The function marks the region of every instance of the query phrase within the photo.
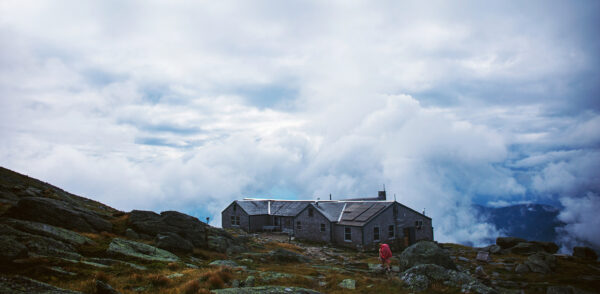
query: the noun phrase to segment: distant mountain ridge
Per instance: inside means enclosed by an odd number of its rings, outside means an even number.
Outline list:
[[[557,235],[556,228],[566,225],[563,222],[559,221],[557,217],[560,211],[555,207],[549,205],[539,204],[521,204],[497,208],[478,205],[473,205],[478,214],[481,219],[493,224],[506,236],[512,236],[532,240],[551,242],[555,242]]]

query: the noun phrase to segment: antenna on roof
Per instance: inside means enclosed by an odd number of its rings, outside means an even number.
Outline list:
[[[424,216],[425,214],[425,209],[424,207],[423,214]]]
[[[396,194],[394,192],[394,200],[396,203]]]

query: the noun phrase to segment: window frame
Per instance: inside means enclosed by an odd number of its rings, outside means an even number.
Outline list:
[[[300,231],[301,229],[302,231],[302,225],[301,221],[297,221],[296,224],[296,229]]]
[[[344,241],[347,242],[352,242],[352,231],[351,227],[347,226],[345,226],[344,229]],[[349,237],[349,238],[346,237],[350,236]]]
[[[378,226],[374,226],[373,229],[373,241],[376,242],[381,240],[380,227]]]
[[[314,209],[311,207],[309,207],[308,210],[308,216],[310,217],[314,217]]]
[[[389,225],[388,228],[388,239],[395,239],[395,225]]]
[[[320,232],[324,232],[326,231],[326,227],[324,223],[321,223],[320,226]]]

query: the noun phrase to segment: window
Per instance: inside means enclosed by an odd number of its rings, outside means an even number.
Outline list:
[[[237,205],[235,202],[233,205],[233,211],[236,212],[237,210]]]
[[[393,214],[395,218],[398,216],[398,207],[395,205],[394,204],[393,210]]]
[[[394,225],[389,225],[388,228],[388,238],[391,239],[395,238],[395,229]]]
[[[348,241],[348,242],[352,241],[351,230],[351,228],[349,227],[345,227],[344,230],[344,241]]]
[[[373,230],[373,240],[375,241],[379,241],[380,239],[380,234],[379,227],[374,227]]]
[[[423,225],[423,221],[422,220],[419,220],[415,221],[415,226],[417,229],[421,229]]]
[[[302,229],[302,225],[300,221],[297,221],[296,227],[297,225],[297,230],[301,230]]]
[[[324,223],[321,223],[320,226],[320,232],[325,232],[326,228]]]
[[[285,222],[285,223],[287,227],[291,226],[291,222],[290,219],[286,219]]]
[[[238,216],[231,216],[231,225],[234,226],[239,226],[240,224],[240,217]]]
[[[313,217],[314,216],[314,212],[312,207],[308,209],[308,213],[309,217]]]

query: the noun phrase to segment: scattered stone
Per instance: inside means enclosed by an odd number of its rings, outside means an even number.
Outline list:
[[[181,273],[174,273],[166,276],[166,277],[170,279],[172,279],[182,277],[185,275]]]
[[[596,252],[592,249],[588,247],[574,247],[573,250],[573,256],[589,260],[594,260],[594,261],[598,259]]]
[[[230,288],[212,290],[212,293],[219,294],[257,294],[261,293],[272,294],[278,294],[282,293],[289,294],[319,294],[321,293],[314,290],[304,288],[296,287],[274,286],[260,286],[258,287]]]
[[[235,288],[239,288],[240,286],[240,281],[236,279],[231,282],[231,287]]]
[[[488,276],[486,272],[484,270],[482,266],[477,266],[475,270],[475,275],[479,277],[486,277]]]
[[[329,284],[327,282],[323,281],[319,281],[318,284],[320,287],[325,287]],[[368,285],[367,287],[369,288]]]
[[[122,264],[138,270],[146,270],[148,269],[144,266],[120,260],[111,259],[107,258],[87,258],[87,260],[97,264],[103,264],[101,265],[111,266],[115,264]]]
[[[255,281],[255,277],[251,275],[249,276],[245,279],[244,284],[247,287],[254,287]]]
[[[142,243],[124,239],[118,238],[114,238],[109,245],[109,247],[106,252],[113,255],[122,255],[136,258],[144,260],[157,261],[170,262],[179,261],[179,258],[175,255],[169,252],[162,249],[157,248],[153,246]]]
[[[486,248],[489,253],[492,254],[496,254],[500,253],[500,252],[502,248],[498,245],[494,245],[496,244],[492,245],[491,245]]]
[[[515,246],[519,243],[523,242],[527,242],[527,241],[521,238],[511,237],[498,237],[496,240],[496,244],[502,248],[500,249],[507,249],[511,248]]]
[[[100,280],[96,280],[96,294],[119,294],[119,292],[117,291],[108,284]]]
[[[26,277],[20,276],[6,277],[8,276],[0,276],[0,293],[22,294],[37,293],[65,294],[83,294],[80,292],[73,291],[60,288],[35,280]]]
[[[469,262],[471,261],[467,258],[460,256],[458,258],[459,261],[465,262]]]
[[[174,233],[159,233],[156,236],[155,244],[156,242],[156,247],[172,252],[176,252],[189,253],[193,251],[193,244],[185,239]]]
[[[546,291],[546,294],[574,294],[574,290],[573,287],[567,286],[549,286]]]
[[[187,263],[185,263],[186,267],[194,269],[199,269],[199,267],[193,264]]]
[[[452,261],[447,253],[434,243],[429,241],[421,241],[405,249],[398,257],[400,266],[400,270],[405,270],[416,265],[425,264],[433,264],[441,266],[448,269],[456,270],[456,266]]]
[[[56,266],[52,266],[47,268],[54,273],[57,273],[63,275],[71,276],[75,276],[78,274],[76,273],[75,273],[67,271],[60,267]]]
[[[209,264],[209,265],[214,266],[218,266],[235,267],[241,267],[235,261],[229,260],[216,260],[210,263]]]
[[[338,284],[338,286],[342,288],[349,289],[353,290],[356,289],[356,281],[353,279],[344,279],[343,281]]]
[[[266,272],[260,272],[261,281],[268,282],[275,280],[286,278],[290,278],[294,277],[294,275],[286,273],[274,272],[268,271],[264,271]]]
[[[481,261],[488,262],[491,260],[489,256],[489,252],[485,251],[479,251],[477,254],[476,259],[477,261]]]

